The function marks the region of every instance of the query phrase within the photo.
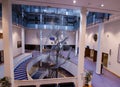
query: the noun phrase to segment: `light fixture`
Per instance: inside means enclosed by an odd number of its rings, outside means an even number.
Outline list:
[[[48,10],[44,9],[44,13],[45,12]]]
[[[76,0],[73,0],[74,5],[76,2]]]
[[[104,4],[101,4],[101,7],[104,7]]]
[[[68,15],[68,12],[66,12],[66,15]]]

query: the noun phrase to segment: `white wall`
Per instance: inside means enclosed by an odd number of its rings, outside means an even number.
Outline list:
[[[25,33],[25,44],[34,44],[39,45],[40,41],[39,36],[40,38],[40,31],[38,30],[29,29],[28,31],[26,28]]]
[[[102,47],[101,45],[102,49],[102,52],[108,53],[109,54],[108,59],[108,66],[107,68],[111,71],[120,76],[120,71],[119,66],[120,68],[120,63],[117,62],[118,50],[118,44],[120,44],[120,20],[116,20],[118,21],[109,22],[111,23],[106,23],[104,26],[104,35],[102,39]],[[97,42],[94,42],[92,36],[94,35],[92,34],[98,33],[98,26],[95,26],[97,27],[87,29],[86,34],[86,45],[89,45],[91,49],[97,49]],[[110,51],[111,48],[111,56],[109,52]]]
[[[39,45],[40,43],[40,30],[37,30],[33,29],[35,30],[31,29],[26,29],[25,32],[25,44],[32,44],[36,45],[34,44]],[[52,32],[53,34],[57,31],[53,30],[44,30],[42,31],[43,39],[43,45],[52,45],[51,42],[54,42],[50,40],[49,37],[52,36]],[[67,41],[66,39],[67,45],[75,45],[75,32],[73,31],[62,31],[64,32],[63,35],[64,38],[68,36],[68,37]],[[62,37],[61,35],[61,37],[60,40]]]
[[[68,37],[67,44],[70,45],[75,45],[75,39],[76,35],[74,34],[76,34],[74,30],[74,33],[73,31],[69,31],[66,33]]]
[[[22,31],[21,27],[19,27],[13,26],[13,30],[12,28],[13,32],[13,56],[16,56],[22,53],[22,47],[18,48],[17,47],[17,41],[22,41],[21,37],[22,38],[21,34],[22,32]]]
[[[13,56],[16,56],[22,53],[22,47],[18,48],[17,47],[17,41],[21,41],[21,28],[16,26],[13,26],[13,30],[12,28],[13,32]],[[4,39],[0,39],[0,50],[3,50],[3,44],[4,46],[3,40]],[[0,32],[4,32],[2,31],[2,27],[1,26],[2,26],[0,22],[0,31]],[[3,37],[4,37],[4,36],[3,35]]]
[[[3,50],[3,39],[0,39],[0,50]],[[4,32],[2,30],[2,26],[0,22],[0,33]]]
[[[86,43],[85,43],[87,47],[87,45],[91,48],[89,49],[93,49],[97,50],[97,41],[96,43],[93,39],[93,35],[96,33],[98,36],[98,26],[97,26],[93,28],[91,28],[86,30],[87,34],[86,32]]]

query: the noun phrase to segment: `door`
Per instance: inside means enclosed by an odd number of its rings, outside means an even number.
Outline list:
[[[108,61],[108,53],[102,53],[102,60],[103,66],[107,67]]]

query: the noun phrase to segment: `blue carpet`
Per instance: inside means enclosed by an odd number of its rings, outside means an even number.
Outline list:
[[[28,79],[27,76],[26,67],[28,63],[29,63],[32,58],[30,58],[26,60],[19,64],[14,70],[14,79],[17,80],[27,80]]]

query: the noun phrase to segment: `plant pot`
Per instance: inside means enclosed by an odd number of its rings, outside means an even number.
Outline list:
[[[87,84],[85,84],[84,87],[89,87],[89,85]]]
[[[91,80],[88,84],[90,87],[92,83],[91,84]]]

